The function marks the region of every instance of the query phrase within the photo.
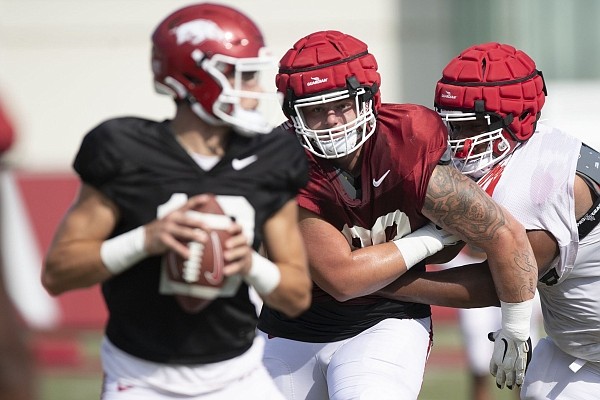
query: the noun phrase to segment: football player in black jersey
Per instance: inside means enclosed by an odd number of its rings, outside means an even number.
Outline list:
[[[429,306],[383,298],[374,292],[388,285],[410,268],[424,269],[422,260],[441,249],[447,241],[430,221],[487,252],[497,289],[504,303],[503,314],[520,323],[505,326],[501,333],[510,340],[527,339],[537,271],[531,248],[523,226],[494,203],[484,191],[450,165],[446,128],[436,112],[423,106],[408,104],[381,104],[376,60],[362,41],[338,31],[322,31],[303,37],[281,58],[276,83],[284,98],[283,109],[289,120],[289,129],[298,136],[309,157],[310,181],[299,193],[300,226],[307,248],[311,273],[315,284],[311,308],[297,318],[290,318],[269,306],[263,308],[258,326],[267,341],[265,364],[286,397],[308,399],[417,399],[432,338]],[[500,368],[513,369],[521,367],[507,360]]]
[[[227,6],[202,3],[177,10],[162,21],[152,35],[152,67],[157,88],[173,96],[177,105],[174,118],[160,122],[132,117],[115,118],[101,123],[85,136],[73,165],[82,182],[78,197],[59,226],[45,261],[42,283],[52,295],[100,283],[109,314],[101,352],[105,377],[102,392],[102,400],[145,399],[282,399],[261,362],[263,342],[255,335],[257,316],[249,287],[253,287],[266,304],[293,318],[310,306],[311,288],[306,255],[297,222],[298,213],[295,195],[307,183],[307,163],[302,149],[294,137],[272,130],[258,107],[269,100],[278,101],[274,93],[265,93],[258,82],[260,70],[277,66],[266,52],[261,32],[247,16]],[[166,271],[165,252],[174,251],[186,259],[190,254],[186,241],[205,242],[209,223],[192,217],[188,211],[208,202],[208,194],[214,194],[220,208],[235,221],[228,227],[232,236],[226,243],[224,273],[228,282],[220,289],[174,281]],[[176,299],[182,296],[210,297],[212,301],[198,313],[184,309]],[[270,256],[269,260],[256,253],[262,244]]]

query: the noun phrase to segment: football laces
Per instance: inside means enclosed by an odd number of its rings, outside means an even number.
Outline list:
[[[199,242],[190,242],[188,246],[190,253],[190,257],[183,264],[184,267],[182,272],[183,274],[183,278],[186,282],[190,283],[198,281],[200,273],[200,266],[204,251],[204,245]]]

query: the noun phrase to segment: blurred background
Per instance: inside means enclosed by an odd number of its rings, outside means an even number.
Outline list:
[[[115,116],[132,115],[156,119],[169,118],[175,110],[170,99],[154,93],[149,62],[151,31],[164,16],[192,1],[163,0],[0,0],[0,101],[16,132],[14,146],[2,156],[1,190],[2,244],[8,290],[19,312],[38,372],[40,400],[98,399],[101,372],[97,358],[97,341],[106,315],[96,287],[50,299],[38,283],[41,260],[57,224],[79,187],[71,171],[71,162],[85,133],[102,121]],[[243,10],[259,24],[273,53],[279,58],[300,37],[317,30],[337,29],[353,35],[367,43],[380,64],[382,101],[418,103],[432,107],[433,90],[444,66],[463,49],[475,43],[494,41],[508,43],[527,52],[543,72],[549,92],[541,118],[600,149],[600,138],[591,119],[600,106],[600,2],[593,0],[378,0],[374,1],[340,0],[294,2],[282,0],[214,0]],[[436,309],[436,342],[425,378],[422,399],[468,399],[467,377],[455,310]]]

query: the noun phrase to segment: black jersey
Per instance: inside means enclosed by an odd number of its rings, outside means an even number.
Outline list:
[[[136,118],[117,118],[102,123],[86,135],[74,162],[74,167],[83,182],[96,188],[116,203],[120,211],[120,218],[112,237],[149,222],[157,217],[158,209],[175,196],[191,196],[203,193],[211,193],[238,200],[244,206],[236,208],[233,213],[245,213],[238,219],[242,225],[249,214],[255,217],[248,222],[254,235],[253,246],[256,250],[261,243],[263,224],[304,186],[308,178],[307,163],[303,150],[295,138],[278,130],[268,134],[249,137],[233,134],[224,157],[209,171],[202,170],[177,141],[170,129],[170,121],[158,122]],[[109,313],[106,333],[111,342],[124,351],[139,358],[164,363],[192,364],[217,362],[238,356],[250,347],[254,338],[257,318],[255,308],[249,298],[247,285],[242,283],[234,296],[217,298],[199,314],[188,314],[181,309],[173,296],[159,293],[161,256],[147,258],[120,274],[104,282],[102,291]]]

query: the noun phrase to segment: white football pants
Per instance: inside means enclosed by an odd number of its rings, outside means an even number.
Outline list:
[[[558,348],[550,338],[546,337],[540,340],[534,349],[531,362],[527,370],[521,392],[521,399],[526,400],[596,400],[600,398],[600,363],[585,362],[567,354]]]
[[[134,357],[118,349],[105,338],[101,350],[102,361],[105,375],[101,396],[101,400],[227,400],[235,399],[254,400],[285,400],[273,382],[262,363],[263,339],[257,337],[252,347],[245,353],[233,359],[215,363],[200,365],[168,365],[151,362]]]
[[[425,364],[431,347],[431,318],[417,319],[387,319],[351,338],[333,343],[309,343],[280,338],[268,338],[264,332],[258,333],[266,340],[264,363],[279,389],[287,400],[416,400],[422,385]]]

